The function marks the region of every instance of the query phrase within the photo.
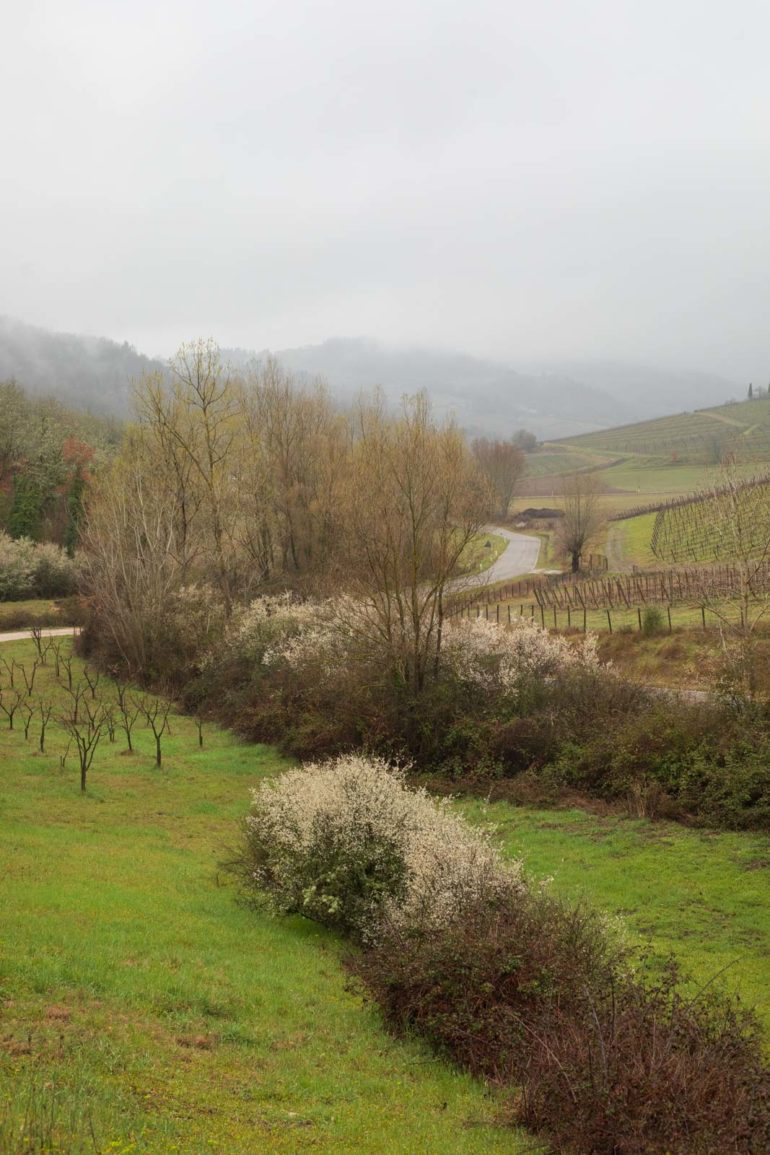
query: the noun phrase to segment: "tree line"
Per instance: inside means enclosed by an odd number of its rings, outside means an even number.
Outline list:
[[[335,405],[323,385],[297,382],[273,360],[239,372],[225,366],[214,343],[199,341],[181,348],[164,373],[145,374],[136,389],[137,422],[127,430],[119,455],[102,475],[91,502],[83,536],[86,587],[97,637],[128,671],[153,676],[161,671],[170,646],[177,655],[190,653],[241,604],[261,592],[290,588],[301,594],[345,591],[368,602],[400,677],[420,688],[438,657],[447,589],[465,548],[493,511],[506,511],[524,455],[512,442],[476,441],[472,447],[453,422],[437,423],[424,394],[404,399],[399,412],[391,413],[380,395],[366,396],[344,410]]]
[[[89,484],[94,470],[114,453],[122,435],[119,423],[68,409],[52,398],[31,397],[14,381],[0,382],[0,529],[14,538],[53,542],[64,547],[70,555],[74,554],[84,513]]]

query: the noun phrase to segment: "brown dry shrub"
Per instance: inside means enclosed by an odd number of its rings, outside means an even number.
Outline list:
[[[710,986],[687,998],[675,967],[670,963],[654,979],[636,974],[600,917],[585,907],[571,908],[536,891],[523,901],[494,910],[484,905],[436,935],[385,933],[375,947],[350,962],[395,1027],[419,1032],[442,1052],[473,1073],[520,1089],[511,1096],[517,1120],[545,1135],[558,1151],[603,1155],[756,1155],[770,1151],[770,1071],[763,1065],[759,1032],[754,1017]]]

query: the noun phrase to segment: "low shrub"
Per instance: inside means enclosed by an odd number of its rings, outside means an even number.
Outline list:
[[[754,1016],[709,985],[692,995],[672,962],[654,967],[633,958],[616,926],[584,905],[572,906],[525,882],[519,863],[505,864],[484,834],[475,830],[421,790],[407,790],[402,773],[377,760],[354,755],[288,772],[255,791],[237,868],[249,894],[284,912],[299,913],[349,935],[360,947],[349,963],[395,1028],[422,1034],[436,1049],[472,1072],[511,1088],[511,1115],[547,1138],[557,1150],[590,1155],[763,1155],[770,1143],[770,1069],[763,1063],[760,1034]]]
[[[523,890],[519,864],[503,864],[487,837],[447,811],[446,804],[432,800],[424,790],[408,790],[401,770],[389,768],[383,761],[350,754],[325,764],[311,764],[263,784],[254,792],[252,808],[246,823],[244,843],[237,869],[250,894],[265,894],[277,910],[300,914],[362,940],[374,938],[386,926],[444,927],[462,917],[465,908],[477,902],[496,903]]]
[[[641,622],[641,632],[644,637],[650,637],[655,636],[663,632],[665,624],[665,619],[662,610],[657,606],[647,606],[644,611]]]
[[[496,909],[481,905],[438,933],[390,931],[349,962],[396,1028],[421,1033],[440,1051],[473,1073],[513,1087],[512,1112],[517,1121],[546,1135],[556,1150],[604,1155],[724,1155],[727,1151],[758,1155],[770,1144],[770,1070],[763,1064],[761,1039],[755,1018],[731,999],[708,987],[689,997],[673,962],[653,972],[631,968],[627,952],[600,916],[585,907],[571,908],[538,891],[531,891],[515,903]]]

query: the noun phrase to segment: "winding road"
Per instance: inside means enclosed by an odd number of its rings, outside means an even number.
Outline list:
[[[510,580],[532,572],[536,567],[541,543],[539,538],[516,533],[495,525],[486,525],[482,532],[491,535],[503,537],[508,543],[505,550],[488,568],[477,574],[468,574],[450,583],[450,589],[463,590]]]

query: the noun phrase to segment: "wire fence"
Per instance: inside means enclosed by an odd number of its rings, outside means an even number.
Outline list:
[[[456,616],[469,619],[483,618],[501,625],[511,624],[521,617],[535,621],[544,628],[562,632],[638,632],[651,634],[670,633],[679,628],[710,630],[719,630],[740,624],[740,609],[735,606],[680,605],[619,607],[598,609],[546,606],[534,602],[514,604],[510,603],[464,605]]]

